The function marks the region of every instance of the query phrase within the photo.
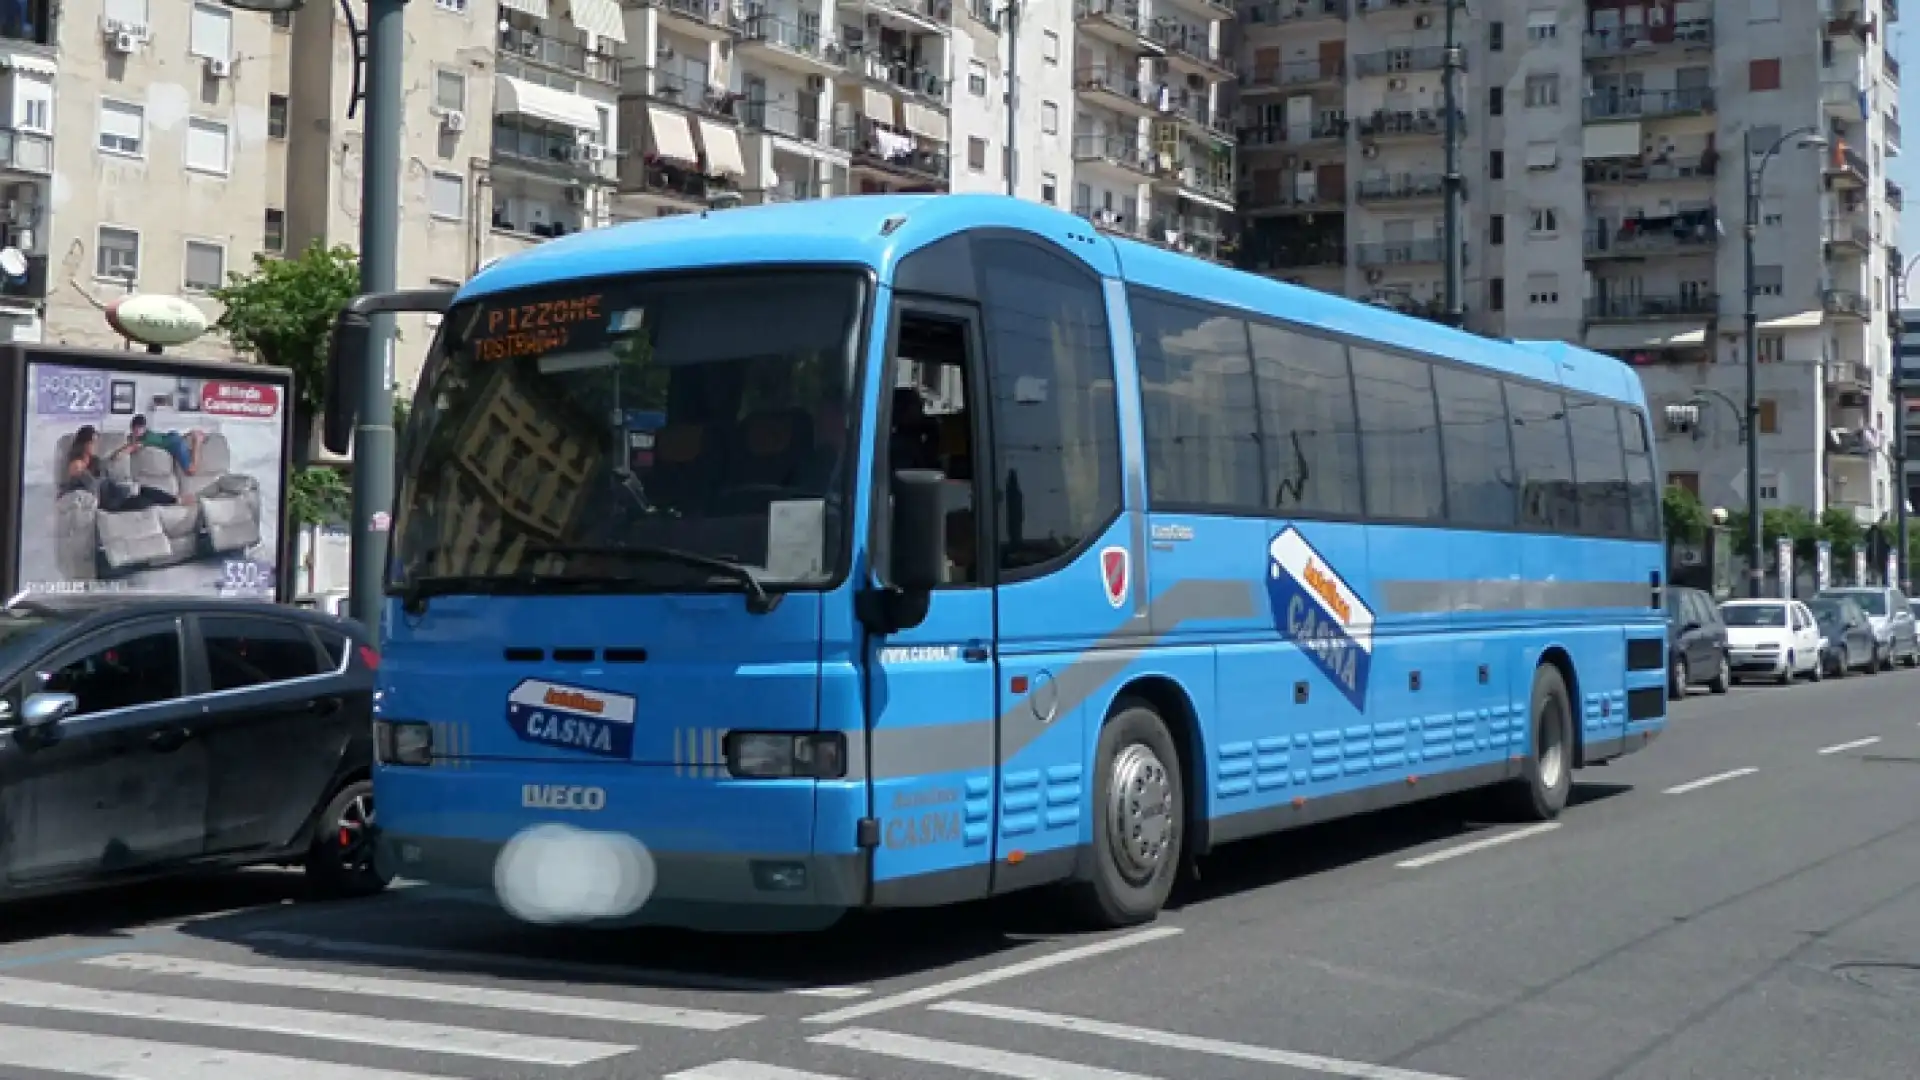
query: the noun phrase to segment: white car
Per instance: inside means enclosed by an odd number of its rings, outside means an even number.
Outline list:
[[[1719,610],[1727,628],[1730,668],[1735,679],[1759,676],[1774,678],[1782,684],[1790,684],[1796,675],[1806,675],[1816,682],[1824,676],[1821,664],[1822,638],[1815,619],[1806,605],[1798,601],[1748,599],[1724,601]]]

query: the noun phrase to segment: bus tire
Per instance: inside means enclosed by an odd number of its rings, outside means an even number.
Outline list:
[[[1506,804],[1511,816],[1524,821],[1551,821],[1565,808],[1570,795],[1575,743],[1571,697],[1558,667],[1543,663],[1536,669],[1529,710],[1531,738],[1522,776],[1508,786]]]
[[[1142,702],[1124,699],[1102,729],[1096,746],[1093,791],[1093,864],[1088,878],[1078,884],[1076,899],[1084,919],[1102,928],[1129,926],[1152,920],[1165,904],[1183,862],[1185,802],[1182,765],[1172,737],[1159,713]]]

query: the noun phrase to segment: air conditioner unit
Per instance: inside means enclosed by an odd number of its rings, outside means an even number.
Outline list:
[[[217,79],[223,79],[231,76],[231,60],[223,58],[206,58],[205,69],[208,76]]]
[[[465,113],[459,110],[449,110],[441,114],[441,125],[444,130],[450,133],[458,133],[463,132],[466,126]]]
[[[114,52],[122,54],[131,54],[137,50],[140,40],[135,34],[127,30],[117,29],[107,33],[107,45]]]
[[[606,147],[596,143],[587,143],[581,147],[583,159],[590,162],[600,162],[605,160],[606,154]]]
[[[1396,77],[1389,80],[1388,87],[1390,91],[1401,91],[1405,90],[1407,86],[1406,78]]]
[[[570,187],[565,190],[565,200],[568,205],[577,206],[583,205],[585,201],[585,193],[584,189],[576,187]]]

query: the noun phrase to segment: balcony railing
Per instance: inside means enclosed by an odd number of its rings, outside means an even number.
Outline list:
[[[1611,255],[1639,257],[1707,250],[1718,243],[1718,233],[1712,224],[1712,210],[1684,218],[1663,219],[1658,223],[1634,223],[1621,227],[1585,230],[1584,251],[1588,256]]]
[[[1883,54],[1883,64],[1882,69],[1884,74],[1889,81],[1897,85],[1900,83],[1901,75],[1900,63],[1890,51]]]
[[[497,119],[493,125],[492,148],[495,157],[504,157],[523,164],[542,166],[549,170],[572,174],[598,174],[602,164],[582,156],[582,144],[572,135],[558,135],[549,130],[535,128]]]
[[[1897,155],[1901,152],[1902,132],[1900,123],[1894,116],[1888,115],[1883,118],[1884,143],[1885,142],[1887,153]]]
[[[946,144],[920,136],[885,128],[870,117],[856,116],[856,126],[835,129],[832,143],[838,148],[849,152],[858,164],[916,178],[946,182],[950,171],[950,160]]]
[[[1642,25],[1621,27],[1613,30],[1589,32],[1583,36],[1583,55],[1589,59],[1651,54],[1673,46],[1690,49],[1705,49],[1714,46],[1714,24],[1709,20],[1688,20],[1657,27]]]
[[[1343,140],[1350,125],[1343,117],[1321,119],[1302,125],[1271,125],[1240,128],[1238,136],[1242,149],[1249,149],[1281,145],[1298,146],[1318,141]]]
[[[1073,212],[1087,220],[1103,232],[1145,240],[1146,232],[1136,215],[1111,208],[1095,207],[1086,202],[1076,202],[1073,207]]]
[[[1078,69],[1074,76],[1075,88],[1084,92],[1101,92],[1108,93],[1142,104],[1150,104],[1143,85],[1134,72],[1101,65]]]
[[[1315,212],[1336,210],[1344,205],[1344,190],[1332,187],[1304,192],[1297,189],[1272,192],[1260,192],[1249,186],[1242,186],[1238,191],[1236,201],[1241,211],[1257,211],[1274,210]]]
[[[1346,0],[1267,0],[1263,2],[1244,5],[1239,12],[1244,27],[1271,26],[1333,18],[1346,18],[1349,6]]]
[[[703,176],[696,170],[660,163],[649,163],[638,155],[630,154],[624,160],[619,186],[620,191],[643,193],[704,205],[711,196],[736,189],[731,180]]]
[[[1444,259],[1445,247],[1440,239],[1424,239],[1420,240],[1362,243],[1355,246],[1355,262],[1362,267],[1378,267],[1408,264],[1438,263]]]
[[[1822,308],[1827,314],[1854,317],[1870,317],[1872,309],[1870,298],[1861,292],[1841,289],[1827,289],[1822,292]]]
[[[869,53],[862,49],[847,49],[847,66],[849,71],[876,82],[884,83],[946,106],[949,89],[943,76],[932,69],[891,62],[879,55]]]
[[[1718,296],[1714,294],[1684,293],[1661,295],[1638,295],[1590,298],[1585,305],[1585,318],[1590,321],[1622,321],[1702,318],[1717,315],[1719,308]]]
[[[1335,235],[1309,235],[1267,234],[1251,242],[1248,257],[1248,266],[1256,272],[1271,270],[1294,270],[1341,267],[1346,265],[1348,252],[1344,236]]]
[[[1866,252],[1871,250],[1873,242],[1873,235],[1870,225],[1863,220],[1844,217],[1829,217],[1825,223],[1823,240],[1828,244],[1845,245],[1852,245]]]
[[[507,26],[499,32],[499,51],[501,59],[512,58],[564,70],[602,83],[617,84],[621,81],[621,61],[615,56],[587,48],[577,43],[559,40],[517,27]]]
[[[1687,115],[1715,110],[1715,92],[1710,86],[1684,89],[1636,92],[1614,89],[1595,90],[1584,102],[1583,115],[1586,122],[1618,120],[1652,119],[1666,116]]]
[[[1363,16],[1396,11],[1409,12],[1416,10],[1405,0],[1354,0],[1354,12]],[[1449,0],[1421,4],[1418,9],[1424,13],[1432,9],[1444,9],[1448,4]],[[1464,10],[1466,6],[1466,0],[1450,0],[1452,6]]]
[[[1843,360],[1833,360],[1826,367],[1826,383],[1831,386],[1862,386],[1871,383],[1869,371],[1866,365],[1857,361]]]
[[[1207,29],[1159,19],[1149,28],[1148,37],[1172,52],[1184,55],[1209,68],[1229,74],[1237,72],[1236,60],[1228,52],[1213,45]]]
[[[1904,190],[1900,184],[1889,179],[1884,182],[1886,201],[1897,211],[1904,209]]]
[[[1583,169],[1584,180],[1587,184],[1665,182],[1711,178],[1717,175],[1718,158],[1712,157],[1681,157],[1667,156],[1648,160],[1610,161],[1598,160],[1586,162]]]
[[[1165,98],[1165,112],[1206,131],[1230,139],[1233,135],[1229,120],[1215,114],[1207,98],[1203,95],[1182,90],[1169,90]]]
[[[11,128],[0,128],[0,170],[5,170],[38,174],[50,174],[52,170],[53,152],[53,137],[46,134],[19,131]]]
[[[1240,84],[1248,88],[1280,88],[1343,80],[1345,76],[1345,61],[1331,59],[1323,61],[1317,59],[1292,62],[1241,71]]]
[[[629,66],[623,70],[622,94],[639,94],[713,116],[730,118],[736,115],[738,97],[722,88],[709,85],[704,74],[692,75],[677,71]]]
[[[1356,185],[1355,196],[1357,202],[1407,201],[1439,198],[1445,194],[1445,176],[1439,173],[1402,173],[1359,180]]]
[[[739,20],[739,29],[744,43],[760,43],[782,51],[837,66],[845,65],[846,51],[843,45],[816,28],[805,27],[780,20],[769,13],[748,14]]]
[[[1107,24],[1125,33],[1136,36],[1144,36],[1144,26],[1139,3],[1135,0],[1075,0],[1075,19],[1077,23],[1094,22]]]
[[[817,111],[802,111],[764,101],[751,101],[742,102],[743,122],[747,128],[824,146],[828,141],[825,126]]]
[[[1088,135],[1075,135],[1073,142],[1073,158],[1077,162],[1104,161],[1142,172],[1150,171],[1149,155],[1144,152],[1137,139],[1119,135]]]
[[[1830,178],[1844,178],[1863,184],[1867,182],[1869,175],[1866,159],[1856,151],[1843,147],[1835,147],[1825,155],[1823,169]]]
[[[717,28],[728,28],[730,7],[728,0],[623,0],[623,7],[651,7],[659,9],[675,17]]]
[[[1356,55],[1351,59],[1355,76],[1362,78],[1442,70],[1445,64],[1445,49],[1442,45],[1396,48]],[[1461,52],[1461,70],[1465,72],[1465,52]]]
[[[1373,138],[1399,136],[1438,136],[1445,133],[1446,121],[1444,111],[1427,110],[1411,111],[1390,111],[1381,110],[1358,120],[1358,132],[1362,137]],[[1466,118],[1464,113],[1456,111],[1455,117],[1460,135],[1466,133]]]

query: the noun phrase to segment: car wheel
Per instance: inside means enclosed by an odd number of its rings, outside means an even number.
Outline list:
[[[1808,674],[1809,681],[1820,682],[1825,678],[1827,663],[1827,654],[1823,653],[1816,656],[1815,661],[1810,667]]]
[[[1569,800],[1575,759],[1574,714],[1566,684],[1557,667],[1542,663],[1536,670],[1531,700],[1532,734],[1530,753],[1526,756],[1522,776],[1509,783],[1501,793],[1505,815],[1523,821],[1545,822],[1557,818]]]
[[[1670,677],[1669,700],[1676,700],[1684,698],[1687,694],[1689,685],[1689,674],[1687,665],[1684,657],[1674,657]]]
[[[1791,685],[1794,679],[1797,660],[1793,653],[1789,652],[1786,657],[1781,671],[1776,678],[1779,685]]]
[[[1712,694],[1725,694],[1729,692],[1732,682],[1729,660],[1724,653],[1719,656],[1717,672],[1713,679],[1709,681],[1708,687]]]
[[[363,780],[348,784],[333,797],[320,817],[306,862],[306,874],[316,893],[326,898],[348,898],[374,895],[385,890],[392,879],[376,862],[374,836],[375,817],[372,782]]]
[[[1184,856],[1184,822],[1185,804],[1182,763],[1163,718],[1143,701],[1126,701],[1103,727],[1097,744],[1094,796],[1093,863],[1088,880],[1079,883],[1076,900],[1084,919],[1105,929],[1153,920],[1169,896]]]

